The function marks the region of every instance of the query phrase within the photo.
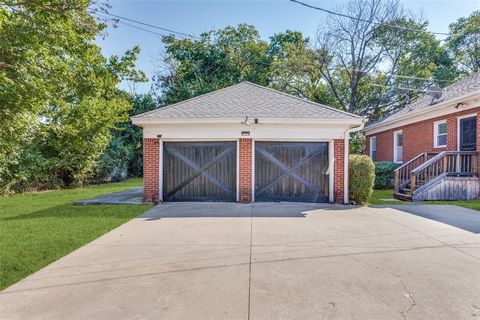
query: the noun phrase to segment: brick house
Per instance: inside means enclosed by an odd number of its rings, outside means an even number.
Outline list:
[[[396,186],[396,193],[399,198],[426,200],[442,199],[451,200],[463,198],[478,198],[477,153],[480,149],[480,121],[476,121],[480,110],[480,73],[475,73],[444,88],[438,96],[431,94],[426,94],[396,113],[367,125],[363,130],[366,137],[366,153],[375,161],[392,161],[402,165],[397,169]]]
[[[144,200],[148,202],[171,201],[238,201],[244,203],[256,201],[290,201],[347,203],[348,199],[348,138],[350,133],[363,129],[364,118],[248,82],[243,82],[232,86],[132,117],[132,123],[143,128],[144,146]]]

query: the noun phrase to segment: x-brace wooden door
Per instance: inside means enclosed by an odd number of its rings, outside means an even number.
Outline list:
[[[163,163],[163,201],[236,201],[236,165],[237,151],[236,142],[164,142]]]
[[[255,142],[255,201],[290,201],[313,202],[328,202],[328,188],[329,184],[328,173],[328,143],[316,142]]]

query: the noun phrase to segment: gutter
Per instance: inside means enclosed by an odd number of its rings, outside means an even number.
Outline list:
[[[349,202],[349,169],[348,171],[349,165],[349,143],[350,135],[351,133],[361,131],[364,127],[367,120],[368,119],[363,119],[361,124],[358,126],[345,130],[344,137],[344,204],[348,204]]]

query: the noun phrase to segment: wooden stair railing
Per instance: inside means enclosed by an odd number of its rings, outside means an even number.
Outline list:
[[[477,175],[477,152],[473,151],[444,151],[424,162],[412,170],[411,170],[409,179],[410,191],[412,195],[416,189],[424,185],[433,179],[443,174],[459,176],[472,176]]]
[[[395,193],[399,193],[403,188],[409,185],[411,177],[411,172],[416,168],[430,159],[437,155],[438,153],[429,152],[425,152],[418,155],[410,160],[399,167],[394,171],[394,185]]]

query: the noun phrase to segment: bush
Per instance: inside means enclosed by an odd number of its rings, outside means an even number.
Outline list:
[[[351,155],[349,161],[349,172],[350,176],[349,181],[350,182],[349,189],[349,194],[350,200],[358,204],[365,204],[368,199],[372,193],[374,184],[375,176],[375,167],[372,161],[369,156],[363,155]]]
[[[375,184],[374,189],[389,189],[393,188],[394,172],[397,167],[397,164],[393,162],[375,162]]]

